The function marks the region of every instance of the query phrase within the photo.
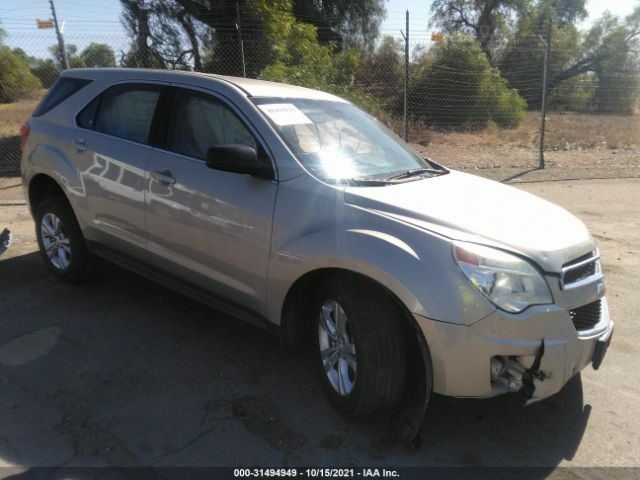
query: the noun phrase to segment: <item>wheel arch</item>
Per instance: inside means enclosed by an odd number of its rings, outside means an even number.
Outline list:
[[[326,267],[312,270],[305,273],[292,284],[285,297],[282,309],[280,326],[282,344],[293,344],[300,343],[304,338],[304,322],[305,314],[310,314],[307,310],[315,288],[323,281],[329,278],[339,276],[348,276],[353,281],[365,282],[382,291],[391,298],[401,314],[401,318],[405,326],[410,326],[416,328],[422,336],[422,333],[409,309],[405,304],[395,293],[382,283],[364,274],[344,268],[334,267]]]
[[[35,147],[26,160],[23,160],[23,181],[27,188],[27,195],[32,213],[34,213],[35,204],[31,203],[32,189],[46,179],[50,186],[56,185],[72,208],[77,218],[79,214],[76,210],[78,199],[85,197],[84,185],[81,174],[71,159],[57,146],[49,144],[43,144]]]
[[[30,180],[27,189],[29,208],[34,215],[38,206],[44,199],[53,197],[64,198],[67,203],[70,203],[68,198],[62,186],[51,176],[45,173],[36,173]]]
[[[332,277],[343,275],[349,277],[349,281],[355,281],[366,282],[390,297],[398,309],[400,319],[407,343],[407,388],[401,402],[404,406],[410,404],[423,396],[425,408],[430,396],[433,380],[433,372],[428,342],[409,309],[396,294],[383,284],[372,278],[357,272],[342,268],[320,268],[306,273],[296,280],[288,291],[283,306],[280,331],[282,343],[287,344],[303,343],[305,336],[305,319],[309,319],[313,313],[308,310],[314,290],[320,282]]]

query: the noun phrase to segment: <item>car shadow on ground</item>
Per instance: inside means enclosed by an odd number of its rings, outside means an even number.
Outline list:
[[[311,371],[303,347],[284,348],[267,332],[248,326],[117,267],[104,265],[98,278],[82,285],[65,285],[48,275],[37,253],[0,260],[0,463],[52,467],[69,466],[136,467],[197,466],[378,465],[483,467],[488,466],[537,466],[540,478],[564,460],[572,460],[588,424],[591,407],[584,402],[580,377],[574,378],[558,395],[525,409],[516,395],[484,400],[452,399],[434,395],[422,429],[422,445],[415,453],[390,440],[388,421],[382,417],[364,422],[349,421],[336,414],[324,398],[320,383]],[[28,478],[28,470],[11,478]]]

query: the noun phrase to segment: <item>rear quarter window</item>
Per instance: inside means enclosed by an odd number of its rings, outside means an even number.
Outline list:
[[[68,98],[73,95],[92,82],[92,80],[69,77],[60,77],[49,90],[47,94],[45,95],[33,114],[34,117],[40,116],[46,113]]]

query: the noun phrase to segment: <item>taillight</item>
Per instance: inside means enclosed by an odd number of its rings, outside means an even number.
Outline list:
[[[21,141],[21,150],[23,153],[27,142],[30,131],[30,126],[28,121],[22,125],[20,129]]]

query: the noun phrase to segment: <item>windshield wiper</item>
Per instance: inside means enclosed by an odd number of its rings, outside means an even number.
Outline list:
[[[392,182],[385,179],[361,178],[354,178],[347,181],[353,185],[364,186],[382,186],[391,184]]]
[[[400,180],[409,178],[425,174],[430,174],[433,176],[442,175],[448,172],[445,170],[441,170],[430,168],[420,167],[422,168],[415,168],[387,178],[386,180]]]

